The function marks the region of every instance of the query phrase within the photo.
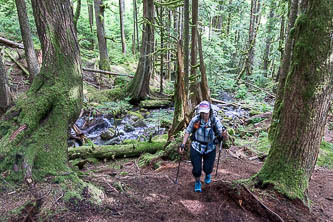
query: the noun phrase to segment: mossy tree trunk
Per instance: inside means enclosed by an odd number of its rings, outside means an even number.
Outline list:
[[[153,0],[143,0],[143,16],[145,21],[142,34],[142,42],[139,61],[136,73],[128,88],[128,92],[132,102],[137,103],[147,98],[150,94],[149,84],[151,75],[153,70],[153,63],[152,54],[154,50],[154,31],[153,27],[154,17],[154,5]]]
[[[32,36],[29,23],[27,12],[26,5],[24,0],[15,0],[18,16],[22,38],[23,41],[26,58],[27,63],[30,76],[29,75],[30,82],[32,82],[34,77],[39,73],[40,69],[39,70],[39,65],[35,51],[34,45],[32,40]]]
[[[58,175],[70,171],[67,165],[67,140],[69,127],[77,118],[80,112],[82,105],[82,83],[81,64],[76,34],[73,22],[70,0],[51,0],[47,1],[37,0],[32,0],[33,11],[43,54],[43,62],[40,74],[36,76],[26,96],[18,100],[14,107],[7,111],[0,124],[0,172],[8,179],[25,180],[29,184],[47,174]]]
[[[298,12],[299,2],[299,0],[292,0],[291,3],[289,12],[288,27],[287,31],[288,35],[286,39],[283,55],[282,63],[281,67],[279,71],[277,96],[276,98],[273,115],[272,118],[272,126],[270,127],[269,134],[269,138],[272,138],[272,134],[273,136],[275,132],[275,126],[274,122],[278,121],[279,117],[279,113],[278,110],[280,105],[282,101],[282,97],[284,92],[285,84],[287,76],[291,62],[291,59],[294,42],[294,37],[291,32],[291,31],[294,27]]]
[[[332,100],[333,86],[333,63],[332,59],[333,41],[331,34],[333,30],[332,18],[333,16],[333,2],[330,0],[305,0],[303,10],[296,22],[294,33],[294,39],[295,43],[292,52],[291,63],[284,86],[281,102],[277,110],[279,118],[277,122],[274,123],[276,128],[272,137],[272,145],[268,156],[262,168],[255,178],[261,185],[273,184],[274,188],[292,198],[299,198],[305,200],[310,179],[315,166],[327,118],[327,114]]]
[[[105,36],[104,19],[104,11],[105,5],[103,4],[103,0],[94,0],[95,17],[96,21],[97,34],[99,50],[100,59],[99,64],[99,68],[103,70],[110,71],[111,71],[111,69],[107,48],[107,44]]]
[[[2,57],[0,53],[0,115],[3,111],[4,112],[11,102],[11,96],[8,84],[8,81],[6,71],[2,58]]]
[[[119,0],[119,6],[120,22],[121,38],[122,49],[122,53],[125,54],[126,54],[126,41],[125,37],[124,20],[125,8],[125,4],[124,0]]]
[[[175,85],[174,105],[175,107],[172,126],[168,133],[168,141],[170,141],[172,137],[176,134],[181,130],[189,123],[189,119],[186,114],[188,109],[187,96],[185,86],[184,60],[183,57],[182,46],[181,41],[179,41],[177,49],[177,59],[178,63],[177,66],[178,68],[177,73],[177,77]]]

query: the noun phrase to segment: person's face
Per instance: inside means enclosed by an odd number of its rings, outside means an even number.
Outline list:
[[[203,120],[208,121],[209,117],[209,113],[200,113],[202,119],[205,119]]]

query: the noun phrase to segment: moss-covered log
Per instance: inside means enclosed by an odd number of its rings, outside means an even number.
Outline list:
[[[173,105],[172,104],[171,100],[163,99],[154,99],[156,100],[151,99],[149,100],[144,100],[140,102],[140,107],[142,108],[146,108],[150,109],[157,108],[169,107]]]
[[[333,72],[332,68],[333,44],[332,36],[333,26],[333,2],[330,0],[307,0],[302,2],[302,12],[296,22],[294,33],[295,43],[292,54],[292,60],[283,90],[282,101],[279,106],[274,112],[279,116],[278,120],[273,122],[275,129],[272,135],[272,145],[268,156],[263,167],[255,178],[257,184],[266,187],[270,184],[274,185],[274,188],[292,198],[299,198],[305,200],[310,179],[316,163],[330,105],[332,99],[333,87]]]
[[[0,174],[5,175],[7,180],[14,179],[20,181],[24,178],[26,182],[31,183],[47,174],[58,174],[64,172],[68,173],[70,170],[67,165],[67,156],[66,152],[68,131],[70,125],[75,121],[79,114],[82,106],[82,83],[81,64],[79,52],[79,48],[72,20],[72,12],[69,0],[58,0],[46,1],[32,0],[32,4],[37,28],[42,48],[43,56],[43,62],[40,74],[36,76],[26,96],[19,99],[14,106],[5,114],[0,122]]]
[[[91,158],[100,159],[111,159],[120,158],[133,157],[137,157],[144,153],[155,153],[158,151],[163,149],[165,142],[151,142],[153,143],[145,142],[141,142],[136,144],[115,145],[97,146],[84,146],[72,148],[68,148],[68,154],[70,159],[74,159],[78,158],[85,159]]]

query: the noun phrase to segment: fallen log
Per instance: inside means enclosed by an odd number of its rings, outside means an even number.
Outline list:
[[[0,44],[8,46],[12,48],[15,48],[24,49],[24,45],[22,43],[18,43],[7,39],[2,37],[0,37]]]
[[[113,72],[102,70],[98,70],[86,68],[82,68],[83,71],[94,72],[98,73],[111,75],[124,76],[131,78],[135,77],[127,74],[125,74],[113,73]]]
[[[155,153],[158,151],[163,149],[165,141],[161,142],[141,142],[134,144],[115,145],[93,146],[85,146],[70,148],[68,148],[68,153],[69,159],[74,159],[78,158],[85,159],[89,158],[102,159],[114,159],[118,158],[137,157],[144,153]]]

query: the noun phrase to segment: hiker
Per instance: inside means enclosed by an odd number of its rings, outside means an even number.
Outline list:
[[[183,141],[179,148],[179,152],[181,155],[184,151],[185,145],[188,138],[191,134],[191,140],[190,157],[193,168],[192,173],[195,178],[195,192],[201,192],[201,182],[200,180],[202,168],[202,158],[203,160],[203,170],[205,173],[205,177],[204,181],[207,185],[211,183],[211,175],[216,155],[216,145],[222,138],[227,141],[228,137],[227,132],[221,123],[218,117],[214,113],[212,107],[210,103],[206,101],[202,101],[198,106],[198,110],[199,114],[193,117],[186,129]]]

